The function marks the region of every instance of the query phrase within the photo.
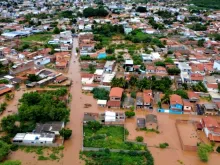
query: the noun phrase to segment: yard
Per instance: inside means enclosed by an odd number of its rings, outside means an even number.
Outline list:
[[[87,126],[84,126],[84,147],[104,148],[115,149],[134,150],[145,150],[146,147],[144,145],[132,143],[130,142],[124,142],[124,132],[127,132],[125,133],[126,135],[128,134],[127,130],[124,130],[124,128],[120,126],[102,126],[99,130],[95,131]]]
[[[81,159],[83,159],[84,160],[86,165],[92,164],[107,165],[129,165],[149,165],[153,164],[153,162],[152,157],[148,154],[150,154],[149,152],[145,153],[140,153],[132,152],[132,151],[127,153],[123,152],[113,153],[115,152],[109,152],[109,150],[103,150],[105,151],[91,152],[85,151],[81,153]],[[150,161],[147,161],[148,160]]]
[[[52,33],[48,32],[47,33],[43,33],[31,35],[27,37],[25,37],[21,39],[23,43],[24,42],[40,42],[47,43],[52,37]]]

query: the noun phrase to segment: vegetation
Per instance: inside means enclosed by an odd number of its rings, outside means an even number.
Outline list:
[[[152,35],[143,33],[141,30],[134,30],[126,36],[125,39],[132,41],[134,43],[146,43],[151,45],[155,45],[162,48],[164,47],[163,43],[157,38],[153,37]]]
[[[88,128],[94,131],[95,132],[101,129],[102,127],[101,123],[97,121],[89,121],[87,124]]]
[[[138,12],[142,13],[147,12],[147,11],[146,7],[140,6],[138,6],[136,10],[136,12]]]
[[[168,147],[170,145],[167,143],[161,143],[160,142],[159,147],[163,149]]]
[[[213,152],[213,147],[207,144],[202,144],[204,143],[200,144],[199,144],[197,152],[199,157],[201,161],[206,162],[208,162],[208,155],[212,150]]]
[[[166,11],[160,10],[157,12],[155,13],[157,14],[163,18],[167,18],[165,19],[169,18],[172,18],[172,13],[168,11],[164,10]]]
[[[1,161],[9,154],[10,150],[10,145],[9,145],[6,143],[0,140],[0,161]]]
[[[135,99],[136,97],[136,92],[134,91],[131,92],[131,97]]]
[[[174,93],[180,96],[185,99],[188,99],[188,95],[186,91],[184,90],[179,90],[181,89],[177,90],[174,92]]]
[[[130,118],[135,116],[135,112],[133,111],[126,111],[125,114],[127,118]]]
[[[95,26],[93,30],[93,33],[97,35],[94,36],[94,40],[96,41],[103,42],[103,40],[107,39],[103,37],[111,37],[116,34],[124,34],[124,29],[122,25],[116,25],[108,24],[104,24],[100,26]]]
[[[95,99],[105,100],[108,100],[109,98],[109,91],[105,90],[107,89],[101,88],[95,88],[92,90],[93,96]]]
[[[9,81],[5,79],[1,79],[0,82],[0,84],[9,84]]]
[[[42,79],[38,76],[34,74],[29,74],[28,76],[28,80],[32,82],[37,82],[41,80]]]
[[[149,20],[149,24],[151,24],[151,25],[154,29],[158,29],[161,30],[165,29],[165,28],[164,24],[158,23],[155,21],[153,17],[150,17]]]
[[[63,129],[59,131],[61,132],[59,132],[62,137],[66,140],[70,138],[72,134],[72,130],[63,128]]]
[[[197,31],[203,31],[207,30],[207,26],[200,23],[196,23],[191,26],[190,27],[192,30]]]
[[[179,75],[181,71],[180,70],[179,68],[168,68],[167,71],[169,75]]]
[[[9,160],[5,161],[2,163],[0,164],[3,165],[21,165],[21,162],[17,160]]]
[[[83,16],[86,17],[106,17],[108,15],[108,11],[107,11],[102,7],[94,9],[95,8],[89,7],[83,10]]]
[[[135,150],[145,150],[146,147],[143,145],[133,143],[129,142],[124,142],[124,132],[128,132],[122,127],[118,126],[106,126],[98,127],[98,129],[95,129],[96,131],[93,129],[92,130],[89,122],[88,125],[84,126],[84,143],[83,141],[84,147],[86,147],[103,148],[116,149]]]
[[[197,84],[193,85],[192,84],[192,88],[194,91],[201,92],[207,92],[207,90],[205,86],[202,82],[198,82]]]
[[[143,142],[144,138],[141,136],[137,136],[136,139],[137,142]]]
[[[62,97],[67,94],[67,90],[64,88],[63,88],[53,91],[49,91],[44,93],[38,94],[40,93],[36,92],[25,93],[19,101],[21,105],[18,109],[19,113],[14,115],[10,115],[2,119],[1,124],[2,130],[13,136],[15,134],[19,132],[28,132],[32,131],[35,127],[35,123],[37,122],[58,121],[63,121],[67,122],[68,120],[69,115],[69,111],[66,106],[66,102],[60,100],[60,97]],[[19,125],[16,124],[18,121]]]
[[[25,43],[29,43],[40,42],[47,43],[52,37],[52,33],[50,32],[46,32],[42,33],[38,33],[33,35],[31,35],[27,37],[22,38],[21,41]],[[27,46],[22,49],[26,49],[28,48]]]
[[[133,151],[130,151],[127,153],[123,151],[118,152],[118,153],[108,151],[110,150],[108,149],[104,149],[106,150],[102,150],[94,152],[88,151],[84,151],[80,153],[80,158],[85,161],[85,164],[88,165],[94,164],[105,165],[137,165],[135,164],[142,165],[152,165],[154,164],[154,160],[151,154],[147,149],[146,152],[141,153]]]
[[[220,153],[220,147],[219,145],[216,149],[216,152]]]
[[[7,103],[3,102],[5,103],[0,104],[0,114],[5,110],[6,110]]]
[[[3,65],[0,61],[0,75],[3,74],[8,74],[9,70],[9,67],[7,65]],[[2,80],[5,85],[6,81],[4,80]]]
[[[165,67],[165,62],[161,61],[157,61],[153,63],[157,66],[161,66]]]
[[[220,1],[218,0],[190,0],[189,3],[193,4],[199,7],[205,8],[216,9],[220,9]]]
[[[121,88],[125,87],[126,83],[126,80],[125,79],[121,77],[122,78],[118,78],[114,77],[111,82],[111,86],[114,87],[121,87]]]

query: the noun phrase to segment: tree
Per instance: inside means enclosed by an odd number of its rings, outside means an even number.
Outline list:
[[[136,92],[134,91],[131,92],[131,97],[135,99],[136,97]]]
[[[62,128],[59,132],[62,137],[66,140],[70,138],[72,134],[72,130],[68,129]]]
[[[57,27],[55,27],[53,31],[54,34],[59,34],[60,33],[60,29]]]
[[[220,146],[218,146],[216,150],[216,152],[220,153]]]
[[[188,99],[188,95],[186,91],[182,90],[176,90],[175,93],[185,99]]]
[[[125,114],[127,118],[131,118],[131,117],[135,116],[135,112],[133,111],[126,111]]]
[[[208,153],[209,153],[213,150],[212,146],[205,144],[203,144],[203,143],[199,145],[198,148],[197,153],[201,161],[206,162],[208,162]]]
[[[88,128],[96,132],[97,131],[102,128],[101,122],[100,124],[98,121],[90,121],[88,122],[87,123]]]
[[[9,145],[6,143],[2,141],[0,141],[0,161],[2,161],[9,153],[10,149],[10,145]]]
[[[3,117],[2,121],[1,119],[1,124],[2,130],[10,134],[18,133],[17,132],[17,128],[19,127],[15,126],[15,122],[17,121],[17,117],[14,115],[8,115],[10,116]]]
[[[28,76],[28,80],[32,82],[36,82],[41,80],[41,78],[37,75],[33,74],[29,74]]]
[[[136,12],[141,12],[142,13],[147,12],[147,11],[146,7],[140,6],[138,6],[136,10]]]
[[[167,57],[169,58],[166,58],[164,62],[166,63],[173,64],[174,64],[174,62],[171,58]]]
[[[114,77],[111,82],[111,86],[114,87],[119,87],[124,88],[126,84],[126,80],[125,79],[121,77],[122,78],[118,78]]]
[[[168,68],[167,71],[169,75],[179,75],[181,71],[180,70],[179,68]]]
[[[199,40],[198,39],[198,44],[196,44],[200,47],[203,47],[204,45],[205,40],[203,39]]]
[[[75,33],[75,29],[74,28],[70,30],[72,31],[70,32]]]
[[[17,160],[7,160],[2,163],[0,164],[3,165],[21,165],[21,162]]]
[[[113,47],[108,47],[110,48],[106,49],[106,53],[111,54],[115,52],[113,51],[115,51]]]
[[[93,97],[96,99],[103,100],[108,100],[109,98],[109,91],[108,91],[103,88],[94,88],[91,92],[93,93]]]
[[[106,11],[103,7],[94,9],[95,8],[89,7],[87,9],[86,7],[83,11],[83,16],[86,17],[96,17],[94,16],[106,17],[108,15],[108,11]]]
[[[200,92],[207,92],[207,89],[204,84],[200,81],[201,82],[196,83],[198,84],[192,85],[192,89],[195,91]]]
[[[137,142],[143,142],[143,139],[145,139],[141,136],[137,136],[136,139]]]
[[[165,63],[162,61],[158,61],[154,63],[156,66],[161,66],[165,67]]]

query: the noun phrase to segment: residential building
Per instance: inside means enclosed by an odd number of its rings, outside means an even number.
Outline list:
[[[219,142],[220,142],[220,126],[216,119],[215,119],[211,117],[206,117],[208,116],[204,117],[200,120],[200,122],[203,128],[203,130],[206,136],[210,141]]]
[[[219,113],[219,111],[217,105],[214,103],[205,103],[203,104],[202,105],[202,106],[204,110],[204,114],[207,115],[218,115]]]
[[[60,134],[59,132],[63,127],[64,129],[64,122],[48,122],[43,124],[41,123],[37,123],[35,128],[33,132],[36,133],[40,133],[38,134],[45,133],[53,133],[57,136],[61,135]]]
[[[10,71],[10,74],[14,75],[19,73],[27,71],[33,68],[34,66],[34,61],[33,60],[29,60],[29,61],[22,62],[18,62],[16,63],[11,67],[9,73]]]
[[[133,65],[134,67],[133,60],[129,59],[125,60],[124,68],[125,66],[125,71],[132,72],[134,69]]]
[[[108,73],[112,73],[114,70],[115,65],[115,61],[106,61],[104,68],[104,71]]]
[[[152,129],[157,130],[158,128],[158,123],[157,116],[153,114],[149,114],[147,115],[146,116],[146,121],[145,119],[146,123],[146,128],[148,129]]]
[[[170,110],[181,112],[182,112],[183,108],[183,102],[181,96],[174,94],[173,93],[170,97]]]
[[[135,102],[134,98],[133,98],[129,96],[127,96],[124,100],[122,106],[124,109],[129,109],[133,107],[135,107]]]
[[[142,109],[144,105],[144,102],[143,93],[139,92],[136,94],[136,108],[138,109]]]
[[[188,97],[190,101],[191,102],[195,102],[199,101],[199,95],[194,92],[190,91],[187,92],[188,96]]]
[[[103,76],[104,70],[102,69],[96,69],[95,73],[94,74],[94,81],[97,82],[101,82],[103,78]]]
[[[117,87],[113,87],[113,89],[112,87],[110,91],[109,98],[110,98],[107,104],[108,107],[115,108],[120,108],[121,104],[121,100],[123,93],[124,89],[122,88]]]

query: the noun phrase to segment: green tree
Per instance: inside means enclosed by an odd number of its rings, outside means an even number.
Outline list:
[[[101,129],[102,127],[101,123],[97,121],[91,121],[87,122],[87,124],[88,128],[96,132],[97,131]]]
[[[17,117],[14,115],[8,115],[10,116],[3,117],[2,121],[1,119],[1,124],[2,130],[10,134],[18,133],[17,132],[18,128],[19,127],[15,126],[15,122],[17,121]]]
[[[2,141],[0,141],[0,161],[1,161],[9,154],[10,150],[10,145],[9,145],[6,143]]]
[[[180,70],[179,68],[168,68],[167,71],[169,75],[179,75],[181,71]]]
[[[57,27],[55,27],[53,31],[54,34],[59,34],[60,33],[60,29]]]
[[[141,136],[137,136],[136,139],[137,142],[143,142],[143,139],[145,139]]]
[[[34,74],[29,74],[28,76],[28,80],[32,82],[36,82],[41,80],[42,79],[38,76]]]
[[[186,91],[182,90],[176,90],[175,93],[185,99],[188,99],[188,95]]]
[[[127,118],[131,118],[131,117],[135,116],[135,112],[133,111],[126,111],[125,114]]]
[[[199,40],[198,39],[198,44],[196,44],[200,47],[203,47],[204,45],[205,40],[203,39]]]
[[[158,61],[154,63],[156,66],[161,66],[165,67],[165,63],[162,61]]]
[[[125,79],[121,77],[122,78],[118,78],[114,77],[111,82],[111,86],[114,87],[119,87],[124,88],[126,84],[126,80]]]
[[[66,140],[70,138],[72,134],[72,130],[63,128],[63,130],[62,128],[59,132],[62,137]]]
[[[140,6],[138,6],[136,10],[136,12],[138,12],[142,13],[147,12],[147,11],[146,7]]]
[[[131,92],[131,97],[135,99],[136,97],[136,92],[134,91]]]
[[[93,93],[93,97],[96,99],[103,100],[108,100],[109,98],[109,91],[105,90],[107,89],[101,88],[94,88],[91,92]]]
[[[169,58],[166,58],[164,62],[166,63],[173,64],[174,64],[174,62],[171,58],[167,57]]]
[[[197,151],[197,153],[201,161],[206,162],[208,162],[209,157],[208,159],[209,154],[208,156],[208,154],[213,150],[212,146],[205,144],[204,145],[203,143],[199,145]]]

